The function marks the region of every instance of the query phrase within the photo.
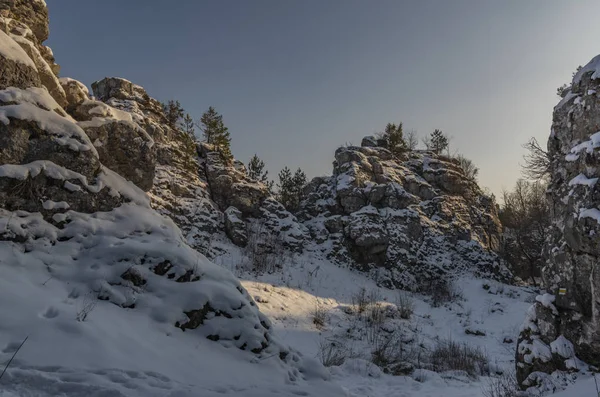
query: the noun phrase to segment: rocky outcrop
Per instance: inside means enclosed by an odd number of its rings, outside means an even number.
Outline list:
[[[213,149],[211,145],[204,143],[198,145],[198,149],[205,163],[205,172],[210,188],[212,197],[222,210],[224,210],[232,206],[238,209],[246,216],[253,215],[257,215],[260,206],[265,199],[270,195],[265,185],[249,178],[243,165],[236,167],[235,163],[230,165],[223,161],[219,153]]]
[[[336,150],[333,176],[316,178],[306,187],[306,197],[297,216],[309,227],[311,234],[330,258],[345,263],[349,261],[362,270],[375,272],[379,281],[388,285],[411,287],[449,273],[465,270],[501,278],[510,278],[509,274],[496,253],[499,247],[501,229],[494,200],[483,194],[475,182],[464,175],[457,160],[423,151],[409,151],[400,158],[395,157],[374,138],[366,137],[361,147],[343,147]]]
[[[150,190],[153,185],[156,163],[156,149],[154,145],[154,141],[146,131],[137,124],[129,113],[110,107],[102,102],[90,100],[85,100],[72,109],[72,115],[79,121],[78,125],[82,128],[93,143],[103,164],[132,182],[145,191]]]
[[[62,87],[65,92],[67,104],[65,109],[69,112],[73,111],[76,106],[89,99],[89,91],[86,86],[82,83],[76,80],[69,78],[60,78],[59,81]]]
[[[241,211],[234,207],[229,207],[224,213],[224,218],[225,232],[232,242],[238,246],[243,247],[247,246],[248,240],[248,235],[247,226],[242,217]]]
[[[199,172],[202,168],[194,140],[167,126],[159,103],[148,96],[142,88],[124,80],[106,79],[94,84],[95,94],[106,103],[90,100],[82,84],[69,80],[58,81],[48,59],[52,53],[40,44],[47,36],[47,11],[42,0],[0,0],[0,192],[0,257],[8,259],[1,264],[9,269],[15,264],[28,264],[18,271],[33,272],[33,279],[51,277],[54,288],[72,291],[67,299],[78,299],[80,291],[91,291],[90,297],[147,315],[147,321],[162,326],[170,323],[174,333],[192,329],[195,335],[266,358],[277,357],[283,365],[296,372],[301,358],[274,338],[269,320],[259,312],[254,302],[233,275],[191,248],[175,223],[152,208],[149,197],[127,178],[145,189],[153,189],[158,210],[166,209],[167,194],[161,194],[166,175],[173,170],[181,180],[191,175],[189,183],[169,188],[180,198],[190,198],[196,212],[200,210],[199,199],[204,197]],[[183,145],[189,157],[166,159]],[[48,291],[40,282],[30,286],[42,298]],[[174,200],[169,208],[188,214],[191,210],[175,208],[183,202]],[[161,146],[159,154],[152,137],[156,137]],[[208,205],[205,210],[212,213],[216,206]],[[169,143],[173,135],[177,144]],[[161,167],[155,178],[157,163]],[[176,220],[177,213],[168,213]]]
[[[48,15],[45,3],[40,0],[0,0],[0,29],[5,33],[24,50],[31,66],[33,65],[36,70],[37,78],[59,105],[64,107],[67,103],[65,93],[57,77],[60,67],[56,64],[51,50],[42,44],[48,38]],[[19,74],[12,76],[16,81],[23,77]],[[19,85],[12,85],[19,88],[26,88]]]
[[[600,196],[597,181],[600,175],[600,99],[597,93],[600,89],[600,55],[576,73],[561,102],[554,109],[552,129],[548,142],[551,179],[548,191],[551,204],[552,226],[544,250],[546,265],[543,270],[544,286],[550,294],[555,296],[552,326],[539,329],[540,338],[547,346],[559,337],[564,337],[573,344],[574,354],[585,362],[600,366],[600,328],[598,303],[600,299],[600,274],[596,269],[600,254]],[[565,369],[553,362],[541,368],[518,357],[518,367],[521,374],[519,381],[525,388],[530,382],[530,377]]]

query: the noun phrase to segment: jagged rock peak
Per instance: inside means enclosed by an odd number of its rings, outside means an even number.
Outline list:
[[[597,302],[600,302],[600,274],[596,269],[600,254],[600,196],[597,182],[600,175],[600,99],[597,93],[600,89],[600,56],[597,56],[576,73],[562,100],[554,108],[552,128],[548,142],[548,149],[550,160],[550,184],[548,190],[552,219],[551,231],[544,250],[546,265],[543,270],[544,285],[549,295],[545,301],[552,301],[552,306],[537,302],[531,310],[532,315],[528,321],[535,327],[525,327],[520,337],[517,355],[517,373],[519,382],[523,387],[542,386],[549,373],[558,370],[575,370],[576,357],[590,364],[600,366],[600,323],[598,319],[600,312]],[[552,347],[560,336],[566,339],[572,348],[569,357],[558,356]],[[540,346],[545,347],[550,354],[539,354]]]
[[[298,215],[310,229],[314,239],[321,244],[328,256],[343,262],[349,261],[364,270],[375,271],[383,282],[393,285],[411,287],[454,271],[468,270],[503,278],[511,277],[496,252],[499,247],[501,228],[494,199],[483,194],[475,181],[467,178],[455,159],[424,151],[409,151],[400,158],[394,156],[373,137],[366,137],[360,146],[339,147],[336,151],[332,177],[317,177],[307,186],[305,199]]]

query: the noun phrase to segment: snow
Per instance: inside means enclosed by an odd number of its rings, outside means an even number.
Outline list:
[[[573,344],[562,335],[560,335],[557,339],[550,344],[551,352],[557,354],[566,359],[574,358],[574,349]]]
[[[593,149],[600,147],[600,131],[591,135],[589,140],[583,142],[575,146],[571,150],[571,154],[577,154],[584,150],[588,153],[593,153]],[[573,160],[568,160],[571,161]]]
[[[48,210],[61,209],[66,209],[70,208],[70,206],[67,202],[61,201],[62,202],[57,202],[50,200],[46,200],[42,205],[44,209]]]
[[[583,75],[587,73],[592,72],[591,79],[597,79],[600,75],[600,55],[593,58],[590,62],[583,67],[574,75],[573,80],[573,84],[579,83]]]
[[[7,59],[23,64],[37,70],[35,64],[22,48],[10,37],[7,34],[0,30],[0,55]]]
[[[545,307],[551,309],[554,314],[558,314],[558,312],[554,304],[556,298],[555,296],[551,294],[546,293],[542,295],[538,295],[535,300],[540,303]]]
[[[570,180],[568,184],[569,186],[578,185],[584,185],[589,187],[593,187],[597,182],[599,178],[588,178],[583,174],[579,174],[571,180]]]
[[[259,347],[265,331],[258,323],[269,323],[249,302],[236,278],[187,246],[180,232],[170,219],[164,218],[149,208],[130,203],[105,213],[85,214],[69,211],[63,214],[67,221],[61,229],[46,223],[40,214],[0,210],[0,229],[4,235],[35,236],[25,252],[9,240],[0,242],[0,361],[5,362],[25,336],[29,338],[3,379],[1,397],[26,395],[47,396],[61,395],[76,396],[98,395],[123,396],[220,396],[224,395],[263,396],[345,396],[339,386],[326,380],[329,376],[314,360],[289,351],[290,361],[285,365],[279,358],[280,344],[274,336],[263,354],[257,355],[239,349],[244,343],[248,350]],[[185,319],[183,312],[200,308],[207,302],[216,310],[229,312],[233,317],[207,316],[202,327],[185,332],[175,327],[175,322]],[[167,259],[172,263],[174,279],[191,270],[200,277],[196,282],[180,282],[152,274],[150,263]],[[148,281],[143,287],[136,287],[119,276],[132,268]],[[91,303],[92,307],[84,321],[75,320]],[[221,335],[218,342],[207,340],[211,334]],[[105,296],[107,301],[98,300],[97,296]]]
[[[47,133],[53,135],[56,142],[74,151],[90,151],[92,155],[97,157],[98,155],[96,150],[83,130],[68,119],[59,115],[52,111],[44,110],[30,103],[23,103],[16,105],[9,105],[0,107],[0,122],[6,125],[10,125],[10,119],[26,120],[34,122],[43,130]]]
[[[554,108],[555,111],[559,109],[567,103],[573,98],[577,97],[579,95],[569,92],[571,91],[569,91]]]
[[[589,218],[593,219],[597,222],[600,223],[600,210],[596,208],[588,208],[590,209],[584,208],[579,209],[579,214],[578,219]]]
[[[47,110],[61,109],[60,105],[52,97],[48,92],[46,88],[31,87],[24,90],[12,87],[9,87],[0,91],[0,102],[13,102],[19,104],[24,103],[28,103]]]

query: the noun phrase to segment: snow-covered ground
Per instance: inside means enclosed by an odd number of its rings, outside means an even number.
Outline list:
[[[286,265],[280,273],[258,276],[238,272],[244,286],[255,299],[261,310],[273,321],[281,340],[307,355],[321,359],[324,348],[334,341],[348,357],[343,365],[330,367],[334,382],[338,383],[352,396],[382,397],[387,396],[419,397],[426,396],[445,396],[484,397],[496,373],[514,373],[515,348],[519,331],[528,309],[538,293],[530,288],[505,285],[492,281],[463,276],[452,283],[462,297],[452,302],[433,308],[431,297],[377,287],[374,282],[360,273],[335,266],[325,261],[305,256],[296,260],[299,264]],[[361,331],[357,314],[352,308],[363,291],[378,298],[382,307],[396,307],[401,299],[410,300],[415,307],[410,319],[388,319],[383,328],[400,328],[427,349],[433,349],[439,341],[450,340],[480,348],[489,358],[491,376],[475,377],[456,371],[438,373],[420,369],[408,376],[395,376],[383,373],[379,368],[371,363],[373,345],[370,341],[369,329]],[[595,395],[594,380],[580,382],[557,395],[563,397],[579,395]],[[314,323],[315,315],[325,318],[323,325]],[[587,394],[577,394],[585,390]]]

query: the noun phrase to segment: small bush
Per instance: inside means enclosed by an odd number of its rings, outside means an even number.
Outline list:
[[[496,377],[490,377],[482,387],[482,393],[484,397],[518,397],[523,395],[518,385],[514,372],[506,372],[501,375]]]
[[[267,273],[271,274],[281,269],[285,260],[287,254],[283,244],[278,234],[273,232],[262,222],[257,222],[250,225],[249,236],[248,242],[245,249],[247,257],[249,261],[249,270],[259,274]]]
[[[431,354],[430,360],[434,371],[441,372],[455,370],[463,371],[472,376],[485,375],[489,373],[489,360],[486,353],[478,347],[470,346],[465,343],[460,343],[450,339],[439,341]]]
[[[430,283],[427,287],[432,298],[432,306],[439,307],[447,303],[452,303],[457,301],[464,300],[462,292],[451,280],[435,280]]]
[[[402,291],[398,293],[396,302],[396,306],[400,316],[403,319],[410,319],[414,311],[414,302],[411,296],[405,291]]]
[[[366,312],[369,307],[372,306],[382,299],[381,297],[376,289],[368,291],[363,286],[357,293],[353,294],[351,299],[352,303],[356,310],[360,314]]]
[[[319,357],[322,364],[327,367],[334,366],[341,366],[350,355],[349,351],[340,343],[338,341],[326,340],[324,339],[319,342]]]
[[[314,309],[312,313],[313,323],[319,328],[321,328],[325,326],[327,319],[327,312],[325,308],[318,302],[317,302]]]

